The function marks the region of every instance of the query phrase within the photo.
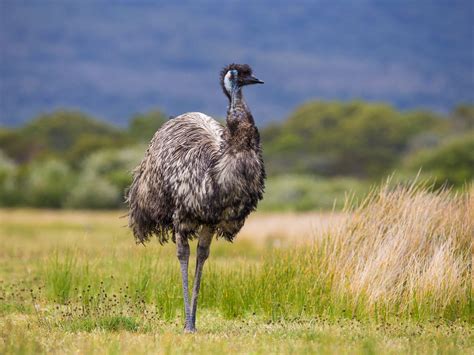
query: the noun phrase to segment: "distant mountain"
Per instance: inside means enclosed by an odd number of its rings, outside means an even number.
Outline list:
[[[83,1],[31,1],[0,0],[0,125],[17,125],[40,113],[63,107],[81,110],[117,124],[124,124],[133,113],[158,107],[170,115],[197,110],[224,117],[226,103],[218,85],[217,76],[221,67],[232,61],[250,63],[266,84],[257,88],[249,88],[246,93],[257,121],[263,123],[285,117],[296,105],[313,98],[346,100],[356,98],[389,102],[402,109],[421,107],[445,112],[460,102],[474,102],[473,2],[469,0],[433,1],[298,1],[293,2],[261,1],[137,2]]]

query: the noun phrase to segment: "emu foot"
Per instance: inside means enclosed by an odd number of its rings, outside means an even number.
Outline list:
[[[196,330],[195,326],[186,324],[184,329],[184,333],[188,334],[192,334],[197,332],[197,328]]]
[[[197,329],[196,330],[195,323],[191,320],[193,319],[188,319],[185,321],[184,332],[185,333],[189,334],[196,333]]]

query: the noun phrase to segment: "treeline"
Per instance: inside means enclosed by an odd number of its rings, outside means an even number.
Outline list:
[[[350,176],[362,178],[377,178],[385,175],[396,169],[413,171],[423,167],[425,173],[433,173],[442,181],[447,181],[452,184],[459,184],[473,178],[474,106],[459,106],[447,117],[425,111],[398,112],[389,105],[358,102],[343,103],[335,102],[311,102],[300,107],[284,122],[266,127],[262,133],[264,141],[268,167],[272,175],[288,172],[315,174],[325,176]]]
[[[387,105],[358,102],[310,102],[300,107],[285,121],[261,128],[265,160],[269,177],[266,197],[262,206],[268,209],[306,209],[331,207],[333,198],[342,196],[347,188],[356,191],[365,191],[367,184],[397,170],[399,175],[408,177],[416,175],[420,168],[425,176],[433,177],[438,185],[447,184],[458,187],[474,179],[474,106],[461,105],[445,116],[425,111],[400,112]],[[80,112],[59,111],[37,117],[25,125],[14,129],[0,128],[0,206],[18,206],[86,208],[112,208],[123,207],[123,193],[130,180],[130,171],[141,159],[147,144],[155,132],[168,118],[162,112],[154,111],[132,117],[127,127],[119,128],[97,120]]]

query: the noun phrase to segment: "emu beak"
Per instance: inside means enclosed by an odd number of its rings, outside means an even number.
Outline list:
[[[264,81],[261,80],[252,75],[252,76],[245,78],[244,83],[245,85],[260,84],[264,84]]]

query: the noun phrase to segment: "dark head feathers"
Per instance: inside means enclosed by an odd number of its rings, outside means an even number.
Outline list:
[[[247,77],[252,75],[252,68],[247,64],[240,64],[232,63],[223,68],[220,73],[220,83],[222,88],[225,95],[229,97],[229,95],[224,85],[224,78],[228,71],[233,70],[237,70],[239,75],[239,77]]]
[[[252,74],[252,70],[250,66],[247,64],[237,64],[233,63],[228,65],[222,69],[220,75],[220,79],[221,83],[223,83],[224,77],[228,71],[233,70],[237,70],[239,73],[239,75],[246,76],[248,76]]]

